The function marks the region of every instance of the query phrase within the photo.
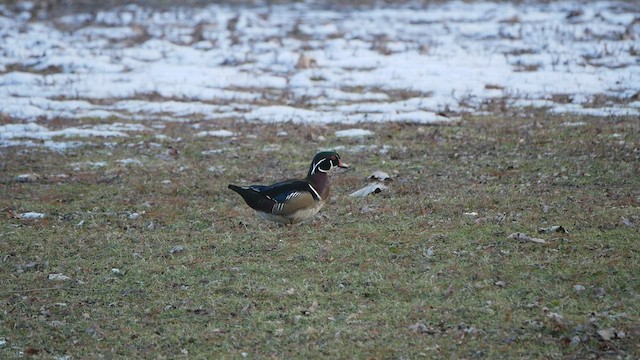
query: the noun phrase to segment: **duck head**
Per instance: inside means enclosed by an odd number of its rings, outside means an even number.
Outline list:
[[[350,166],[341,161],[339,154],[333,151],[324,151],[326,152],[321,152],[315,155],[310,166],[309,171],[307,176],[311,177],[319,173],[326,173],[335,167],[346,168]]]

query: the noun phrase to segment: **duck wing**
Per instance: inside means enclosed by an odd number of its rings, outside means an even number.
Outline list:
[[[270,185],[253,185],[242,187],[230,184],[229,188],[241,195],[247,204],[255,210],[273,214],[286,216],[304,208],[314,206],[321,198],[315,189],[309,182],[302,180],[287,180]]]

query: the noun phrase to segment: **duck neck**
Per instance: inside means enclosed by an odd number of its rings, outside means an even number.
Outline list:
[[[329,178],[326,172],[317,171],[313,174],[309,173],[307,177],[307,180],[318,192],[321,198],[326,201],[328,199],[330,186]]]

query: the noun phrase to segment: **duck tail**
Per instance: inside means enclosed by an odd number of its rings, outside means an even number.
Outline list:
[[[242,197],[248,206],[255,210],[265,212],[271,212],[274,204],[273,200],[270,199],[264,195],[253,189],[229,184],[228,188],[237,193]]]

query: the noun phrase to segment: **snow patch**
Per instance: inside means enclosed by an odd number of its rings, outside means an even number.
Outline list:
[[[115,161],[123,165],[142,165],[142,163],[140,160],[132,158],[128,158],[124,159],[120,159]]]
[[[23,219],[41,219],[45,218],[45,214],[44,213],[34,212],[25,212],[27,213],[23,213],[19,214],[20,218]]]
[[[364,129],[359,129],[355,128],[353,129],[349,129],[337,131],[335,132],[335,136],[338,137],[363,137],[370,136],[374,134],[372,131]]]
[[[585,2],[568,0],[553,2],[437,2],[420,8],[414,5],[387,5],[352,8],[346,11],[320,7],[312,2],[262,5],[241,8],[217,4],[200,7],[181,7],[168,12],[133,4],[115,7],[94,13],[71,13],[55,19],[33,17],[19,6],[1,8],[0,31],[3,50],[0,54],[0,115],[17,122],[62,119],[113,119],[175,121],[242,119],[252,121],[308,123],[345,123],[395,121],[427,123],[450,120],[438,113],[487,113],[487,103],[504,98],[509,107],[542,107],[554,113],[573,113],[597,116],[640,116],[640,105],[631,101],[640,82],[640,64],[636,59],[639,7],[610,1]],[[33,127],[32,136],[10,134],[28,131],[1,126],[0,146],[12,146],[18,138],[49,139],[53,136],[72,137],[123,137],[129,132],[148,129],[77,127],[56,134],[32,124],[16,124]],[[315,65],[298,70],[295,65],[302,54],[315,60]],[[591,99],[600,94],[618,100],[595,107]],[[555,95],[571,94],[571,103],[552,100]],[[578,17],[567,16],[577,7],[584,12]],[[200,24],[198,34],[194,37],[194,24]],[[306,40],[288,34],[305,34]]]
[[[217,137],[229,137],[236,136],[236,133],[226,130],[214,130],[212,131],[206,131],[198,132],[195,136],[202,137],[208,136]]]

